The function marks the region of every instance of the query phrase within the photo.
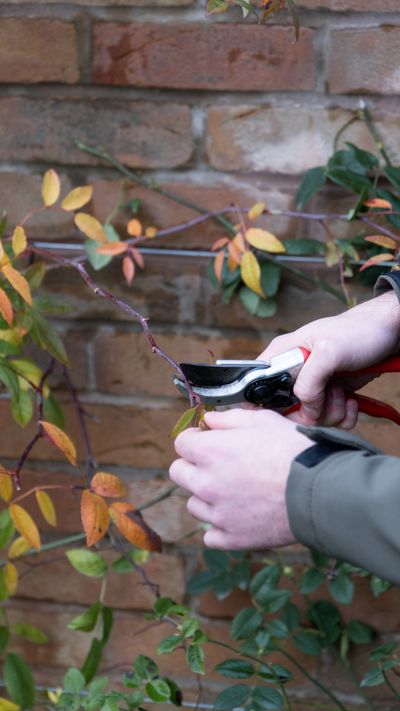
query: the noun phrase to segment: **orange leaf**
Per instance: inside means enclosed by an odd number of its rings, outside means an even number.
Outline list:
[[[379,264],[383,262],[389,261],[393,261],[394,258],[392,253],[381,253],[370,258],[361,266],[359,271],[362,271],[371,266]]]
[[[1,271],[5,277],[12,286],[20,295],[24,300],[24,301],[30,305],[32,305],[32,299],[29,285],[26,279],[16,270],[9,264],[8,264],[1,267]]]
[[[0,311],[1,315],[10,327],[12,326],[14,315],[12,304],[8,296],[4,290],[0,286]]]
[[[130,251],[130,252],[138,266],[143,269],[144,267],[144,260],[142,255],[136,248],[132,247],[131,246]]]
[[[380,246],[391,249],[396,249],[398,243],[393,239],[387,236],[383,235],[373,235],[365,237],[365,241],[367,241]]]
[[[225,256],[224,251],[220,251],[216,256],[214,262],[214,272],[217,279],[220,284],[222,283],[222,274]]]
[[[127,230],[128,234],[134,237],[138,238],[142,236],[143,231],[143,227],[141,222],[136,218],[130,220],[127,225]]]
[[[261,286],[261,271],[259,263],[252,251],[248,251],[242,256],[241,265],[241,275],[244,282],[248,288],[264,298],[265,296]]]
[[[9,511],[15,527],[22,537],[33,547],[40,550],[41,544],[39,530],[28,512],[18,504],[10,504]]]
[[[233,243],[239,251],[243,253],[247,250],[247,246],[244,238],[242,233],[240,232],[238,233],[237,233],[233,240]]]
[[[239,250],[235,244],[234,241],[231,241],[228,246],[228,249],[229,255],[236,266],[240,265],[242,257],[242,256]]]
[[[109,511],[112,520],[124,538],[137,547],[150,551],[161,552],[162,545],[160,537],[146,524],[140,512],[125,502],[111,504]]]
[[[82,493],[81,506],[81,518],[87,541],[87,546],[90,547],[99,541],[108,531],[110,520],[110,515],[106,503],[102,497],[87,490]]]
[[[21,556],[31,548],[31,544],[22,536],[20,536],[13,540],[7,552],[8,558],[12,559],[17,558]]]
[[[101,496],[110,497],[121,497],[125,496],[125,489],[120,479],[115,475],[104,472],[97,472],[92,479],[90,485],[93,492]]]
[[[6,469],[0,466],[0,496],[4,501],[8,503],[11,499],[13,494],[13,479],[11,473]]]
[[[24,252],[27,246],[27,239],[25,231],[22,226],[18,225],[15,229],[13,233],[12,240],[12,246],[15,256],[17,256]]]
[[[229,241],[230,240],[226,237],[221,237],[214,242],[211,248],[212,251],[216,251],[225,246]]]
[[[75,466],[77,465],[77,458],[75,445],[73,443],[66,433],[54,424],[44,421],[39,421],[50,441],[65,454],[66,458]]]
[[[16,591],[18,584],[18,573],[17,569],[14,564],[7,562],[4,568],[4,581],[8,592],[11,597]]]
[[[154,238],[156,235],[158,231],[156,227],[152,226],[150,226],[146,228],[145,233],[145,237],[148,238]]]
[[[259,228],[251,228],[246,231],[246,240],[254,247],[258,249],[272,253],[282,253],[286,251],[284,246],[278,238],[270,232]]]
[[[96,251],[97,253],[110,256],[115,256],[123,253],[128,250],[129,246],[126,242],[119,241],[117,242],[109,243],[106,245],[97,248]]]
[[[106,238],[102,224],[94,217],[86,213],[80,213],[75,214],[74,220],[76,227],[88,238],[96,241],[105,242]]]
[[[125,256],[123,259],[122,269],[127,285],[130,286],[134,278],[135,274],[135,265],[133,261],[130,256]]]
[[[256,203],[249,209],[248,214],[248,218],[249,220],[253,220],[260,216],[264,211],[267,205],[263,202],[259,202],[257,203]]]
[[[392,204],[387,200],[379,198],[372,198],[363,202],[363,205],[367,207],[374,208],[388,209],[392,209]]]
[[[43,180],[42,187],[42,196],[43,202],[46,207],[49,207],[53,205],[57,202],[60,192],[60,180],[58,175],[55,170],[51,169],[45,173]]]
[[[81,208],[85,205],[91,200],[93,193],[93,186],[81,186],[83,187],[78,187],[69,192],[61,202],[61,208],[68,211],[73,211]]]
[[[50,497],[46,492],[42,490],[35,491],[35,496],[41,512],[46,521],[52,526],[56,526],[57,522],[55,509],[52,501]]]

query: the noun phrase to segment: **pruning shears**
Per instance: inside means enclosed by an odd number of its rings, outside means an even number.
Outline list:
[[[203,404],[222,406],[247,402],[280,412],[286,415],[298,410],[301,404],[294,394],[293,387],[300,371],[310,354],[308,350],[302,347],[298,347],[271,358],[269,362],[257,360],[217,360],[214,365],[202,363],[180,363],[181,370],[188,383],[181,376],[174,376],[174,383],[183,395],[188,393],[187,383]],[[388,404],[360,394],[351,392],[350,397],[357,401],[360,412],[376,417],[390,419],[400,426],[400,412]],[[384,373],[400,372],[400,356],[391,356],[372,366],[356,371],[339,372],[336,377],[366,375],[378,376]]]

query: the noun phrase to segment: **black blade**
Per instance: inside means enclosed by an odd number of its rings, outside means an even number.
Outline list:
[[[188,380],[194,387],[216,387],[228,384],[236,380],[249,371],[255,368],[252,366],[224,366],[210,365],[198,363],[180,363],[180,367]],[[265,368],[265,364],[260,362],[260,368]]]

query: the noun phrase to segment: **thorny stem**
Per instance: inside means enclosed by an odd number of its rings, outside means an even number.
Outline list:
[[[310,681],[328,696],[338,707],[342,711],[349,711],[332,692],[323,684],[319,680],[314,677],[303,667],[301,663],[296,660],[290,653],[285,650],[281,648],[279,649],[280,653],[290,660],[304,675]]]
[[[386,670],[382,669],[382,673],[386,684],[396,698],[400,699],[400,694],[399,692],[394,686],[391,682],[387,674]]]
[[[85,412],[79,400],[78,395],[67,368],[63,365],[63,374],[74,405],[80,429],[85,452],[86,475],[87,483],[89,484],[97,467],[97,463],[92,450],[84,416]]]
[[[364,690],[360,685],[359,681],[350,663],[351,662],[345,662],[342,657],[338,654],[336,650],[335,651],[342,665],[357,688],[358,692],[362,695],[364,701],[369,710],[370,711],[374,711],[374,706],[373,706]]]

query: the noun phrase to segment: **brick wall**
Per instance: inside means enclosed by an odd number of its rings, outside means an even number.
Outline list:
[[[206,20],[201,0],[50,0],[0,1],[0,208],[6,208],[14,224],[39,200],[41,174],[49,165],[60,171],[65,189],[85,181],[95,183],[93,210],[103,220],[114,206],[119,187],[117,174],[75,147],[75,139],[103,146],[122,161],[176,194],[211,210],[236,200],[245,206],[263,198],[271,208],[289,208],[302,170],[325,162],[330,153],[333,137],[362,97],[366,100],[394,160],[400,160],[399,95],[400,20],[397,0],[383,0],[373,8],[362,0],[299,0],[302,30],[296,45],[289,18],[282,14],[267,27],[241,22],[239,13]],[[131,500],[139,504],[163,492],[174,449],[166,435],[182,410],[167,366],[153,356],[137,325],[127,320],[108,303],[93,297],[76,274],[52,270],[45,281],[46,292],[66,299],[73,309],[56,321],[71,356],[73,376],[89,418],[88,425],[100,468],[118,473],[128,483]],[[297,280],[286,282],[279,298],[279,315],[263,322],[245,314],[237,303],[225,307],[206,278],[206,259],[147,256],[145,270],[128,289],[122,281],[117,266],[97,274],[98,281],[148,316],[160,344],[175,358],[207,360],[209,348],[221,357],[254,357],[272,337],[313,318],[334,313],[340,308],[331,296],[315,292]],[[25,647],[39,680],[56,684],[66,666],[82,663],[89,637],[68,631],[65,624],[86,604],[97,599],[98,583],[74,575],[60,556],[54,567],[44,565],[27,576],[10,608],[10,620],[27,619],[50,633],[49,645]],[[151,558],[148,575],[160,583],[162,593],[180,600],[185,597],[185,579],[194,569],[201,550],[198,539],[180,540],[195,527],[180,495],[149,509],[147,519],[165,540],[165,554]],[[106,602],[116,609],[116,627],[104,666],[113,668],[129,663],[137,653],[154,653],[156,640],[163,632],[156,628],[136,637],[135,632],[143,627],[142,611],[150,606],[150,596],[138,580],[128,589],[123,578],[115,578],[107,590]],[[352,614],[376,626],[387,638],[398,631],[399,595],[395,589],[376,603],[362,582]],[[195,217],[197,213],[143,187],[130,186],[129,195],[142,199],[141,217],[145,223],[164,228]],[[77,476],[54,450],[43,446],[36,448],[25,476],[30,486],[56,477],[66,483]],[[205,627],[225,638],[229,637],[229,619],[243,599],[239,595],[220,605],[210,594],[192,602],[203,617]],[[1,400],[1,462],[10,463],[31,435],[11,425],[7,403]],[[29,235],[46,239],[76,238],[71,220],[56,213],[32,221]],[[171,247],[207,248],[221,231],[212,223],[163,242]],[[399,438],[394,426],[364,420],[359,429],[389,451],[400,455]],[[311,656],[303,660],[309,670],[348,694],[352,693],[343,674],[328,658],[317,664]],[[62,496],[58,502],[61,532],[68,534],[80,529],[75,500]],[[315,236],[314,229],[275,217],[268,225],[282,237]],[[221,682],[212,672],[213,663],[226,656],[210,648],[203,700],[210,700]],[[182,680],[190,699],[195,690],[177,654],[163,661],[165,668]],[[336,209],[348,206],[340,191],[328,191],[314,206]],[[371,149],[371,140],[362,124],[353,124],[345,138]],[[400,382],[389,378],[378,391],[389,401],[399,403]],[[78,426],[60,385],[68,417],[68,432],[79,441]],[[299,678],[295,686],[300,708],[307,708],[307,688]],[[304,554],[295,547],[286,553],[288,561],[300,563]]]

